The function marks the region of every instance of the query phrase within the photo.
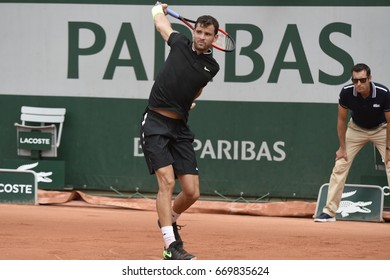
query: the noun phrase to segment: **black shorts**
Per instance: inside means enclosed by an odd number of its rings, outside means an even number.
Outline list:
[[[198,175],[197,160],[196,162],[195,152],[192,144],[194,140],[194,135],[184,121],[169,118],[148,109],[144,114],[141,126],[141,145],[149,170],[150,174],[154,174],[155,170],[172,164],[175,175],[182,174],[193,174]]]

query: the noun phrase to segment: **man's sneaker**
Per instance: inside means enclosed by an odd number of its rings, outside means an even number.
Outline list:
[[[176,241],[174,241],[174,242],[170,244],[169,248],[164,248],[163,255],[163,259],[166,260],[196,260],[196,257],[192,255],[183,249],[182,245],[180,245],[180,243]]]
[[[182,226],[178,225],[177,224],[176,222],[172,224],[174,234],[175,238],[175,239],[178,243],[179,245],[183,247],[183,243],[184,243],[181,238],[181,237],[178,231],[181,230]],[[161,229],[161,225],[158,219],[157,223],[158,221],[158,225]]]
[[[335,222],[336,220],[336,218],[335,217],[331,217],[331,216],[325,213],[322,213],[313,220],[316,222]]]

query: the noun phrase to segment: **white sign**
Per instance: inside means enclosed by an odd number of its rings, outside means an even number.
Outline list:
[[[337,103],[340,89],[348,81],[350,69],[349,62],[365,62],[372,68],[373,80],[386,85],[390,84],[387,66],[390,61],[390,54],[387,49],[390,42],[388,34],[390,7],[243,7],[229,6],[216,8],[200,6],[171,6],[175,10],[189,18],[195,18],[202,14],[212,14],[219,20],[222,28],[234,30],[237,43],[236,53],[230,55],[216,50],[214,55],[221,66],[221,71],[205,90],[201,98],[205,100],[262,102]],[[150,12],[151,6],[120,5],[32,4],[0,3],[0,10],[0,73],[0,94],[23,95],[96,97],[101,98],[125,98],[144,99],[148,98],[155,71],[156,58],[155,30]],[[176,19],[170,17],[171,23],[180,24]],[[166,47],[165,54],[170,50]]]

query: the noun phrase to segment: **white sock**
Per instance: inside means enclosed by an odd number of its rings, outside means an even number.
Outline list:
[[[165,248],[168,248],[172,242],[173,243],[175,240],[175,235],[174,237],[173,227],[171,226],[165,226],[161,228],[161,231],[163,235],[165,246]]]
[[[179,214],[175,212],[172,210],[172,223],[175,223],[180,216],[182,214]]]

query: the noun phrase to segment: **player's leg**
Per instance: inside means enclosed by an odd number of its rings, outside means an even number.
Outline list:
[[[159,217],[160,225],[163,227],[171,224],[171,214],[170,216],[172,196],[175,183],[175,177],[172,165],[174,160],[170,152],[169,145],[171,139],[171,135],[168,126],[166,122],[166,118],[152,111],[147,111],[144,115],[141,125],[140,137],[141,145],[150,174],[155,174],[157,179],[158,186],[158,190],[156,202],[156,207]]]
[[[178,175],[179,180],[182,188],[183,189],[175,198],[172,210],[172,225],[175,238],[179,245],[183,247],[184,243],[179,232],[183,226],[177,224],[177,220],[181,215],[181,213],[185,212],[191,205],[197,201],[200,195],[199,192],[199,179],[197,175],[192,175],[186,174],[188,175]],[[158,225],[162,228],[160,223],[158,220]]]
[[[171,222],[172,224],[171,228],[172,228],[174,237],[175,237],[176,241],[170,244],[164,251],[164,259],[175,259],[192,260],[197,258],[186,251],[183,246],[184,244],[178,230],[181,227],[177,225],[176,222],[172,222],[172,212],[176,213],[178,216],[190,207],[199,197],[199,184],[198,175],[191,175],[187,174],[185,175],[178,175],[178,179],[179,179],[182,190],[175,198],[173,208],[168,210],[164,211],[164,215],[170,215],[170,222],[167,218],[167,223]]]
[[[175,177],[172,165],[170,165],[157,169],[155,172],[158,184],[158,191],[156,201],[156,207],[158,215],[159,221],[161,227],[172,226],[172,217],[171,213],[172,209],[171,207],[172,203],[172,196],[175,184]]]
[[[181,191],[176,197],[173,206],[173,211],[179,215],[184,212],[199,199],[200,194],[199,185],[199,179],[197,163],[196,157],[194,149],[192,145],[192,137],[182,138],[171,149],[175,161],[173,165],[176,175],[180,183]]]
[[[162,167],[155,171],[157,177],[159,188],[156,201],[156,206],[159,218],[159,222],[164,239],[165,245],[163,253],[163,258],[167,260],[191,260],[196,258],[184,250],[181,241],[176,240],[175,235],[174,228],[172,224],[172,195],[175,183],[175,179],[172,166],[171,166]]]
[[[175,184],[175,177],[172,165],[169,165],[155,170],[156,177],[158,182],[159,189],[157,195],[156,203],[156,207],[158,215],[159,223],[164,239],[165,244],[163,254],[163,258],[167,260],[191,260],[196,258],[183,249],[183,245],[179,235],[179,240],[176,240],[175,228],[176,224],[172,222],[172,196]]]
[[[180,214],[187,210],[191,205],[197,201],[200,195],[199,186],[199,179],[197,162],[194,148],[192,144],[194,140],[194,134],[192,133],[187,125],[183,124],[178,132],[176,141],[171,146],[171,152],[174,159],[173,167],[180,184],[181,191],[175,199],[173,206],[173,211],[178,214]]]
[[[200,195],[199,188],[199,179],[198,175],[187,174],[185,175],[178,175],[179,180],[182,190],[176,197],[174,201],[172,214],[177,217],[173,222],[173,228],[175,235],[176,240],[180,240],[183,245],[182,239],[179,233],[181,226],[177,225],[176,220],[180,217],[181,213],[183,213],[189,208],[198,200]]]
[[[174,161],[169,148],[172,138],[171,129],[175,132],[175,123],[154,112],[149,111],[144,114],[141,126],[141,144],[148,167],[151,174],[156,174],[158,185],[158,189],[156,203],[156,208],[158,215],[158,221],[164,240],[165,245],[163,254],[165,259],[189,259],[190,257],[186,252],[176,247],[183,247],[176,242],[172,222],[172,218],[171,214],[172,208],[172,196],[175,183],[175,177],[172,165]]]
[[[178,175],[178,177],[182,191],[179,193],[175,199],[173,207],[173,211],[180,214],[186,211],[190,207],[198,200],[200,195],[199,186],[199,176],[191,174],[187,174],[183,175]]]
[[[176,129],[177,133],[175,141],[171,142],[170,151],[174,159],[173,166],[175,175],[179,180],[181,191],[174,200],[172,210],[173,224],[172,224],[176,240],[177,246],[182,248],[185,253],[183,247],[183,242],[178,230],[181,227],[176,224],[176,221],[182,213],[190,207],[200,196],[199,187],[199,181],[197,163],[194,149],[192,143],[194,139],[194,135],[184,123],[183,123],[180,129]],[[186,252],[186,259],[190,258],[192,259],[196,258]]]

